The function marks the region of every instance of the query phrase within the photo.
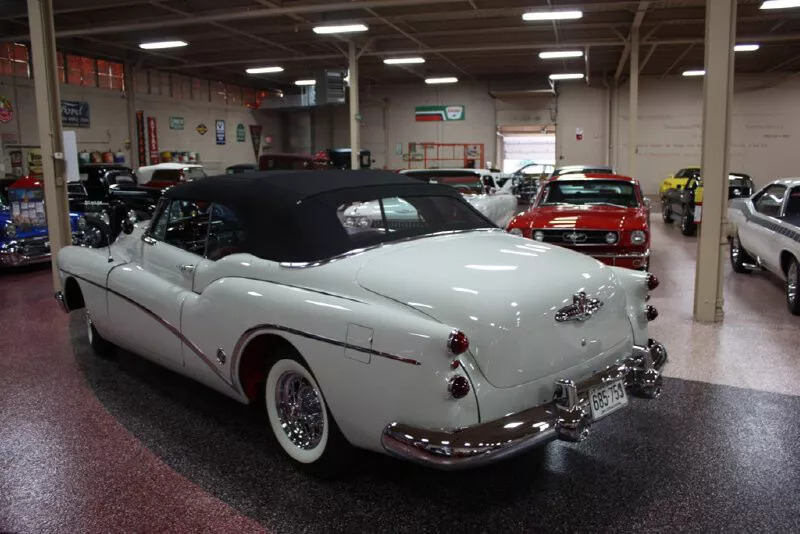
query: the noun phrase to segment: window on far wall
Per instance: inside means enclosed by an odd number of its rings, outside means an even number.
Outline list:
[[[102,88],[111,89],[121,91],[125,91],[124,78],[124,68],[122,64],[115,62],[98,59],[97,62],[97,66],[98,86]]]
[[[61,52],[57,52],[57,64],[58,78],[60,83],[66,83],[65,55]]]
[[[224,82],[216,81],[211,81],[211,102],[219,104],[227,104],[227,96],[226,85]]]
[[[242,88],[238,86],[230,84],[226,84],[227,101],[228,105],[241,105],[242,101]]]
[[[209,102],[209,84],[208,80],[197,78],[192,78],[192,100],[205,102]]]
[[[254,89],[248,88],[242,88],[242,105],[248,107],[255,107],[256,99],[256,93]]]
[[[24,77],[30,77],[30,69],[28,51],[28,46],[18,43],[0,43],[0,75],[10,75]]]
[[[97,87],[97,73],[96,60],[92,58],[67,54],[66,57],[66,68],[67,66],[66,80],[68,84],[93,87]]]

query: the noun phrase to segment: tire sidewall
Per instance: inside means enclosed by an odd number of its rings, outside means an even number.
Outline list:
[[[263,399],[269,423],[276,440],[287,455],[295,461],[301,464],[312,464],[322,458],[326,451],[331,431],[331,421],[325,400],[321,390],[314,377],[307,367],[295,359],[288,357],[282,357],[274,362],[269,368],[263,390]],[[319,444],[312,449],[306,450],[296,446],[288,437],[281,426],[276,404],[276,389],[279,378],[286,372],[294,372],[304,377],[315,389],[319,397],[322,409],[324,423],[323,434]]]
[[[792,258],[786,272],[786,280],[785,295],[788,308],[793,315],[800,315],[800,294],[798,294],[798,288],[797,284],[800,277],[800,265],[796,258]],[[791,267],[794,265],[797,274],[795,276],[795,296],[793,300],[790,300],[788,288],[790,281],[790,277]]]

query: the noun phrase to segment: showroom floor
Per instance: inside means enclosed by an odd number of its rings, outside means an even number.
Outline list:
[[[800,531],[800,317],[791,316],[784,306],[781,282],[765,274],[736,275],[726,266],[726,317],[722,325],[702,325],[691,322],[695,241],[654,219],[653,272],[662,280],[651,301],[661,312],[651,332],[671,350],[664,397],[656,401],[635,400],[630,408],[596,424],[589,440],[581,444],[553,443],[533,453],[476,471],[453,473],[431,471],[374,454],[365,454],[349,479],[325,483],[296,472],[283,458],[254,411],[127,353],[106,361],[90,355],[79,314],[64,316],[52,298],[49,269],[39,267],[0,274],[0,531],[20,532],[179,531],[351,531],[511,531],[550,530],[634,531],[651,530]]]

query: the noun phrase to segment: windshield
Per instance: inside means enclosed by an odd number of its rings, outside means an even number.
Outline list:
[[[577,181],[557,181],[548,183],[543,190],[540,205],[558,205],[562,204],[583,205],[610,205],[624,207],[637,207],[639,204],[633,184],[627,182],[607,180],[579,180]]]
[[[293,219],[290,239],[284,241],[287,249],[275,253],[279,261],[314,261],[339,255],[357,249],[440,232],[495,228],[494,224],[486,219],[458,196],[442,195],[371,195],[358,191],[342,190],[321,195],[310,201],[301,204]]]

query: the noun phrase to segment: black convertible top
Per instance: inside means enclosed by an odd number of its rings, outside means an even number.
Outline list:
[[[395,172],[358,170],[288,171],[282,170],[242,174],[211,176],[171,187],[165,194],[166,198],[199,202],[213,202],[222,204],[236,212],[246,230],[249,250],[257,256],[284,261],[307,261],[328,257],[349,249],[351,242],[337,217],[337,210],[341,205],[357,201],[368,201],[378,198],[403,197],[451,197],[475,214],[483,226],[495,226],[468,204],[456,190],[446,185],[427,183]]]

